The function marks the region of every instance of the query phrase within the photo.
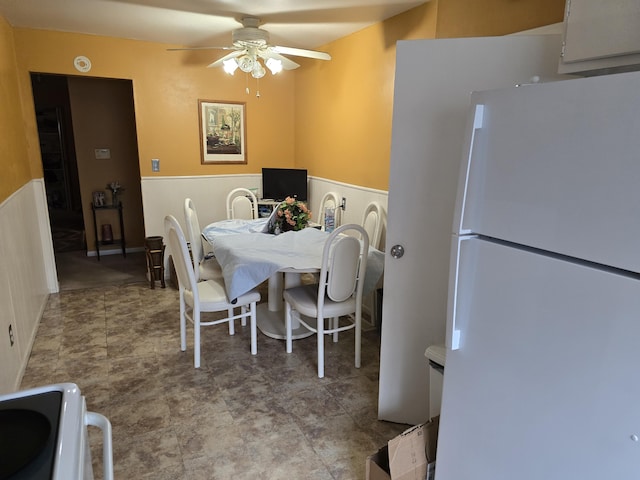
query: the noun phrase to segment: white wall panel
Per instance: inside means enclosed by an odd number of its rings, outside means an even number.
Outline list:
[[[51,266],[51,259],[44,260],[46,256],[43,239],[41,216],[42,204],[39,198],[42,194],[42,182],[36,180],[25,185],[0,205],[0,286],[0,309],[2,316],[0,323],[0,349],[4,350],[9,344],[9,352],[3,351],[1,359],[9,362],[2,365],[3,373],[0,377],[0,392],[14,391],[19,385],[23,371],[26,366],[36,331],[50,291],[47,265]],[[11,347],[8,338],[8,325],[12,326],[15,344]]]
[[[229,191],[237,187],[254,188],[261,188],[261,174],[247,175],[194,176],[176,177],[144,177],[141,182],[143,201],[145,232],[145,236],[164,236],[164,217],[169,214],[174,215],[185,229],[183,208],[185,198],[191,198],[195,205],[201,226],[226,218],[226,197]]]
[[[146,177],[142,179],[142,185],[145,231],[145,236],[164,235],[163,218],[168,214],[174,215],[184,228],[183,200],[189,196],[195,203],[201,226],[226,218],[226,196],[229,191],[236,187],[257,188],[261,192],[261,174],[252,175],[232,175],[185,177]],[[366,205],[372,201],[378,201],[386,208],[388,195],[386,191],[372,189],[309,176],[309,203],[314,218],[318,218],[319,201],[327,191],[334,191],[347,199],[346,209],[343,213],[343,223],[361,223]]]

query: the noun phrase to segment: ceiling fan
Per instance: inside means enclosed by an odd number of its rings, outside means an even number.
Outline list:
[[[265,66],[274,74],[283,70],[291,70],[300,67],[298,63],[284,56],[289,55],[330,61],[331,57],[328,53],[317,51],[281,46],[269,45],[270,36],[268,31],[259,28],[260,19],[255,17],[243,17],[242,22],[243,27],[232,31],[232,46],[218,47],[197,47],[169,49],[170,50],[187,50],[212,49],[233,50],[232,52],[213,62],[207,67],[223,67],[226,72],[232,75],[238,67],[243,72],[249,73],[255,78],[261,78],[266,74]],[[264,64],[260,63],[259,58]]]

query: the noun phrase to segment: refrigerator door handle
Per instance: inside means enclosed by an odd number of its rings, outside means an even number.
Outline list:
[[[448,303],[447,311],[446,334],[445,344],[448,349],[453,350],[459,349],[460,343],[460,331],[457,324],[458,304],[458,300],[460,273],[460,255],[462,243],[476,236],[459,237],[454,234],[452,242],[449,278]]]
[[[469,139],[464,143],[469,146],[467,154],[462,163],[460,171],[460,175],[458,189],[458,196],[456,204],[454,223],[454,232],[461,234],[471,234],[471,230],[463,228],[463,224],[467,201],[469,181],[476,138],[477,131],[483,127],[484,111],[484,105],[480,104],[476,104],[474,110],[470,127],[470,132],[468,127],[466,138]]]

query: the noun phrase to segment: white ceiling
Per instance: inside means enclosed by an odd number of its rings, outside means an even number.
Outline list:
[[[242,26],[238,21],[245,16],[259,17],[262,22],[261,27],[269,31],[272,44],[294,47],[313,49],[426,2],[407,0],[153,0],[0,0],[0,13],[12,26],[92,34],[173,44],[183,46],[225,46],[231,44],[231,31]]]

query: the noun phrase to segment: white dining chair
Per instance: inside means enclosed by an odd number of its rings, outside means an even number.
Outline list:
[[[318,284],[303,285],[287,289],[283,293],[285,306],[286,352],[292,353],[292,321],[294,317],[303,325],[317,336],[317,365],[319,378],[324,378],[324,335],[332,335],[334,343],[338,341],[338,333],[350,329],[355,330],[355,366],[359,369],[361,361],[361,342],[362,298],[369,243],[367,233],[361,226],[354,224],[346,224],[333,231],[327,239],[323,249],[322,265]],[[339,317],[343,317],[342,326]],[[304,318],[309,316],[313,321]]]
[[[342,210],[340,207],[341,201],[338,193],[334,192],[327,192],[322,198],[319,207],[319,213],[317,222],[320,224],[323,231],[325,227],[325,214],[327,208],[334,208],[334,228],[340,227],[341,223],[341,218]]]
[[[201,234],[201,230],[195,206],[191,198],[186,198],[184,205],[184,210],[188,245],[190,245],[191,257],[197,283],[203,280],[218,279],[223,279],[222,268],[212,253],[208,256],[205,256],[203,238]],[[233,308],[228,311],[228,316],[232,316],[235,313]],[[246,319],[244,316],[241,320],[242,326],[246,326]]]
[[[230,336],[235,334],[234,323],[236,319],[250,318],[251,355],[257,354],[256,303],[261,300],[260,293],[255,289],[248,292],[231,301],[227,298],[224,281],[220,279],[213,279],[197,282],[184,235],[178,222],[173,216],[169,215],[164,220],[165,234],[168,240],[168,245],[173,258],[179,285],[180,297],[180,326],[181,350],[186,351],[186,321],[188,320],[193,324],[194,332],[194,368],[200,368],[201,332],[201,327],[227,323]],[[220,319],[203,322],[200,317],[202,312],[222,312],[227,310],[227,317]],[[236,315],[232,313],[234,307],[240,307],[240,313]]]
[[[196,281],[222,278],[222,270],[215,257],[211,256],[205,257],[203,239],[201,234],[201,230],[196,210],[192,199],[186,198],[184,204],[184,212],[186,227],[186,234],[187,240],[190,246]]]
[[[366,206],[363,216],[362,225],[369,235],[370,243],[370,247],[380,250],[384,249],[383,239],[383,235],[386,231],[386,212],[384,208],[380,203],[373,201]],[[372,324],[377,325],[379,328],[381,324],[380,310],[378,306],[382,299],[383,276],[381,276],[374,291],[370,294],[366,295],[363,301],[366,310],[368,310]]]
[[[383,231],[386,227],[386,212],[383,206],[379,203],[374,201],[368,204],[364,212],[362,223],[363,228],[366,230],[369,236],[370,246],[379,250],[380,250]]]
[[[258,218],[258,210],[257,199],[255,195],[251,190],[244,188],[234,188],[227,196],[226,201],[227,219],[241,219],[250,220]]]

